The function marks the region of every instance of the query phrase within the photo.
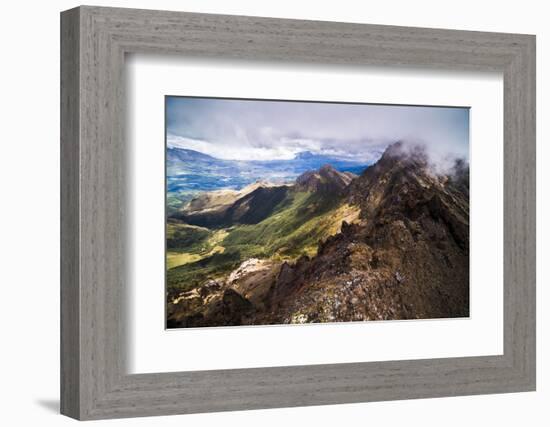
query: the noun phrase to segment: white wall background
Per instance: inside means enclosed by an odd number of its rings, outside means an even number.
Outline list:
[[[0,324],[2,328],[0,358],[2,373],[0,381],[1,423],[9,426],[28,425],[63,426],[74,422],[58,414],[59,335],[59,11],[79,5],[74,1],[57,0],[48,2],[31,1],[3,3],[1,24],[2,62],[0,69],[0,188],[2,200],[0,211],[0,269],[1,273]],[[549,255],[549,228],[543,219],[550,214],[548,201],[550,170],[542,167],[550,161],[550,149],[543,142],[549,139],[549,125],[542,120],[550,115],[548,80],[550,73],[550,30],[545,2],[535,0],[511,1],[472,1],[450,2],[415,0],[362,2],[350,0],[331,2],[286,0],[268,1],[241,0],[131,1],[112,0],[93,2],[98,5],[325,20],[537,34],[538,76],[538,215],[538,392],[527,393],[314,407],[108,421],[108,425],[127,426],[169,425],[207,426],[222,425],[256,426],[305,425],[330,426],[346,424],[447,426],[489,425],[508,426],[526,425],[545,426],[550,422],[550,372],[547,361],[550,338],[547,327],[550,292],[544,287],[550,276],[543,266]]]

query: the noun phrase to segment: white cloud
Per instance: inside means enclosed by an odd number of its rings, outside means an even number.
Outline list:
[[[469,115],[467,109],[458,108],[317,103],[214,99],[203,98],[170,97],[167,103],[167,131],[169,144],[198,151],[223,159],[250,160],[292,159],[299,152],[306,151],[362,161],[375,159],[389,143],[401,140],[420,142],[438,156],[468,157]]]
[[[293,159],[297,153],[305,150],[294,149],[284,146],[279,145],[271,147],[256,147],[252,145],[244,144],[236,144],[228,145],[220,143],[182,137],[171,135],[167,135],[167,143],[169,147],[175,147],[193,150],[221,159],[230,160],[256,160]]]

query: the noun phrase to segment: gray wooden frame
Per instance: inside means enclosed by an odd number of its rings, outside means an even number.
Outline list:
[[[92,7],[85,6],[63,12],[61,20],[61,412],[78,420],[220,411],[524,391],[535,390],[535,36],[507,34],[218,15]],[[349,65],[370,65],[413,66],[455,70],[490,70],[504,73],[504,355],[492,356],[209,371],[128,375],[125,370],[125,218],[124,57],[131,52],[169,53],[187,56],[253,59]]]

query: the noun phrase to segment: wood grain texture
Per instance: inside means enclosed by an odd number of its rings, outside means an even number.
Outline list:
[[[79,379],[80,365],[79,326],[80,322],[79,267],[79,151],[79,97],[80,93],[79,78],[79,10],[72,10],[65,13],[61,22],[61,109],[60,113],[61,125],[60,134],[61,138],[60,161],[62,166],[61,181],[61,245],[61,340],[61,376],[60,380],[61,390],[61,412],[76,418],[80,413],[80,383]]]
[[[125,9],[82,7],[62,13],[62,339],[62,413],[77,419],[92,419],[251,409],[534,390],[535,386],[535,38],[527,35],[444,30]],[[295,65],[315,63],[349,67],[383,65],[461,70],[501,71],[504,75],[504,160],[505,164],[504,191],[504,355],[497,356],[191,372],[128,375],[125,368],[126,345],[125,300],[127,281],[126,169],[124,55],[128,53],[170,54],[243,60],[290,61]]]

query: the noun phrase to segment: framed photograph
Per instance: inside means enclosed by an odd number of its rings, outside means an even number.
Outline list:
[[[166,120],[167,206],[166,241],[167,328],[292,324],[469,317],[469,107],[455,107],[358,104],[297,101],[205,98],[167,96],[165,107]]]
[[[61,14],[61,186],[61,412],[78,420],[329,404],[535,390],[535,36],[527,35],[397,27],[83,6]]]

